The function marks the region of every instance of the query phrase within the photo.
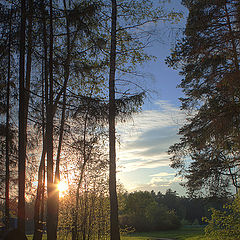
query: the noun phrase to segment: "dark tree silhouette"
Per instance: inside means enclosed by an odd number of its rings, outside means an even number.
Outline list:
[[[47,149],[47,192],[48,196],[47,201],[47,238],[50,240],[55,240],[57,237],[57,228],[56,223],[54,220],[55,213],[54,208],[55,210],[54,192],[55,188],[53,180],[53,4],[52,0],[48,3],[50,4],[50,9],[49,26],[50,32],[49,36],[50,40],[49,45],[49,82],[47,91],[44,96],[48,96],[47,98],[47,107],[46,112],[47,110],[46,123],[46,133],[47,139],[46,143]]]
[[[185,97],[181,98],[182,104],[182,109],[193,113],[188,118],[188,122],[181,128],[179,132],[182,136],[180,143],[177,143],[170,148],[169,152],[173,154],[172,161],[172,167],[180,169],[181,173],[186,176],[187,180],[186,186],[190,192],[201,193],[203,188],[205,193],[207,192],[211,195],[223,195],[229,193],[228,189],[230,181],[237,188],[239,188],[238,180],[239,178],[239,149],[240,145],[239,138],[239,79],[240,75],[239,68],[239,59],[240,54],[239,47],[239,1],[232,0],[210,1],[194,1],[186,0],[182,1],[189,10],[189,14],[185,31],[185,36],[176,45],[176,47],[171,56],[167,60],[168,64],[173,67],[181,67],[181,73],[184,77],[179,85],[183,90]],[[187,157],[191,157],[193,161],[190,165],[185,167],[185,161]]]
[[[10,231],[5,235],[6,236],[2,239],[5,240],[27,240],[27,238],[25,234],[21,231],[18,229],[14,229]]]
[[[9,157],[10,153],[10,128],[10,91],[11,71],[11,50],[12,32],[11,34],[12,28],[12,11],[11,9],[9,16],[9,25],[8,54],[8,70],[7,83],[6,108],[6,161],[5,165],[6,163],[5,169],[6,167],[5,178],[5,222],[6,230],[10,229],[9,228],[9,216],[10,218],[9,209],[9,202],[10,204],[9,197],[9,193],[10,173],[10,168],[9,170],[10,165],[10,161]]]
[[[19,178],[18,182],[19,186],[18,211],[18,229],[25,233],[25,173],[26,153],[26,121],[25,117],[26,117],[25,111],[27,111],[26,106],[25,83],[25,75],[24,77],[25,71],[25,42],[26,20],[26,0],[21,0],[21,18],[20,41],[20,51],[19,74],[19,136],[18,159],[18,178]]]
[[[118,205],[116,185],[116,151],[115,122],[116,111],[115,96],[115,82],[116,60],[116,36],[117,14],[117,5],[116,0],[112,0],[112,4],[111,27],[111,45],[110,58],[109,89],[109,162],[110,166],[109,171],[109,182],[110,204],[110,236],[111,240],[120,240],[119,226],[118,221]]]

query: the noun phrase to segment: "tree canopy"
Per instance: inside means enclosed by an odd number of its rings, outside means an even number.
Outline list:
[[[188,113],[187,123],[179,130],[179,134],[182,135],[180,142],[170,147],[169,151],[172,155],[172,167],[180,169],[180,173],[186,176],[187,181],[186,186],[190,192],[200,192],[204,186],[205,193],[222,195],[226,194],[230,183],[236,188],[238,188],[239,166],[239,103],[239,43],[239,1],[218,0],[214,1],[194,1],[186,0],[182,3],[188,8],[189,13],[183,39],[179,40],[171,56],[167,58],[166,62],[172,67],[181,69],[180,74],[184,77],[179,85],[183,90],[185,97],[181,98],[182,105],[181,108]],[[188,158],[193,159],[189,164]]]

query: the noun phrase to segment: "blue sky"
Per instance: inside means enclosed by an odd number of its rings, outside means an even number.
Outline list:
[[[175,87],[181,82],[181,77],[178,72],[168,68],[164,61],[166,57],[170,54],[170,50],[173,46],[176,39],[174,35],[178,28],[183,28],[185,23],[186,15],[186,10],[180,4],[181,0],[172,0],[170,7],[176,10],[181,10],[185,12],[185,18],[177,25],[173,25],[163,24],[162,29],[159,35],[159,41],[155,41],[147,51],[158,58],[155,62],[146,63],[143,67],[144,73],[152,75],[151,80],[147,82],[147,87],[154,90],[153,96],[150,101],[147,100],[143,107],[143,111],[134,116],[132,120],[127,123],[122,123],[118,124],[117,129],[120,136],[121,143],[119,147],[117,155],[119,168],[118,177],[120,181],[128,191],[143,190],[154,190],[164,192],[170,188],[177,191],[181,195],[185,194],[185,189],[178,184],[183,180],[179,176],[175,176],[176,171],[169,167],[170,161],[170,157],[167,153],[169,146],[180,140],[177,134],[179,127],[181,127],[185,120],[185,115],[179,109],[180,103],[178,98],[183,96],[181,90]]]

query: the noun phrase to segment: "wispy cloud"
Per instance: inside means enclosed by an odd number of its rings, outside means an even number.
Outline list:
[[[123,166],[122,169],[124,172],[130,172],[143,168],[147,169],[151,168],[155,168],[167,166],[169,165],[169,157],[167,153],[161,155],[159,154],[153,158],[157,158],[152,160],[146,160],[143,156],[142,158],[141,156],[142,160],[134,160],[134,159],[130,161],[129,160],[125,160],[122,165]],[[164,155],[166,156],[163,156]]]
[[[151,175],[149,176],[156,177],[170,177],[175,176],[175,173],[161,172],[160,173]]]
[[[178,141],[179,137],[177,136],[177,132],[180,125],[182,125],[185,119],[185,115],[177,108],[165,101],[159,101],[155,103],[154,110],[143,111],[135,116],[133,122],[118,125],[118,131],[121,136],[121,145],[119,151],[120,164],[123,165],[123,171],[128,171],[128,172],[143,168],[149,169],[150,168],[155,168],[169,165],[169,156],[167,153],[168,147]]]

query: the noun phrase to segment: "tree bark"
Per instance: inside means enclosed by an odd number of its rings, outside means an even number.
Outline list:
[[[41,219],[40,215],[41,209],[41,205],[44,201],[44,176],[45,164],[46,152],[46,148],[45,144],[46,140],[44,138],[43,143],[43,148],[41,157],[40,164],[38,172],[38,184],[36,198],[34,209],[34,233],[33,240],[41,240],[42,238],[42,234],[43,228]]]
[[[25,123],[27,127],[27,125],[28,109],[30,93],[30,87],[31,75],[32,57],[32,28],[33,10],[33,0],[28,0],[28,25],[27,38],[28,43],[27,54],[26,75],[25,86],[26,104],[25,113]]]
[[[116,33],[117,11],[117,5],[116,0],[112,0],[111,31],[111,43],[110,62],[109,85],[109,158],[109,162],[110,166],[109,171],[109,182],[110,204],[110,240],[120,240],[119,226],[118,221],[118,204],[116,186],[116,150],[115,141],[116,143],[115,134],[115,117],[116,113],[115,98],[115,82],[116,60]]]
[[[10,218],[9,211],[9,192],[10,174],[9,163],[10,153],[9,146],[10,136],[9,132],[10,124],[10,89],[11,69],[11,42],[12,34],[11,36],[12,26],[12,10],[10,11],[9,28],[9,33],[8,52],[8,70],[7,89],[7,96],[6,103],[7,107],[6,118],[6,160],[5,183],[5,226],[7,231],[9,228],[9,216]]]
[[[19,74],[19,135],[18,140],[19,138],[18,149],[18,205],[18,229],[24,233],[25,233],[25,173],[26,151],[26,133],[25,118],[26,104],[24,80],[25,56],[25,41],[26,19],[26,0],[21,0],[21,18],[20,41],[20,51]]]
[[[43,215],[44,211],[42,213],[42,219],[41,216],[41,207],[42,205],[44,210],[44,197],[45,189],[44,190],[45,184],[45,166],[46,150],[45,129],[45,106],[44,102],[45,98],[44,87],[45,77],[44,79],[45,73],[45,68],[44,64],[46,55],[42,61],[42,104],[41,102],[42,108],[41,110],[42,114],[42,134],[43,146],[41,158],[38,173],[38,182],[36,198],[34,208],[34,229],[33,240],[40,240],[42,239],[43,229],[43,223],[42,225],[43,219]]]
[[[46,127],[47,147],[47,239],[50,240],[56,240],[57,238],[54,222],[54,209],[55,205],[54,198],[54,193],[55,187],[53,181],[53,9],[52,0],[50,0],[50,22],[49,20],[50,28],[50,35],[49,58],[49,92],[46,93],[46,97],[49,94],[47,105]]]
[[[27,122],[28,114],[29,98],[30,86],[32,55],[32,16],[33,4],[32,0],[29,0],[28,11],[28,46],[26,70],[26,76],[24,80],[25,70],[24,72],[25,66],[25,42],[26,20],[26,9],[25,11],[26,2],[22,1],[21,9],[23,18],[21,23],[20,46],[20,62],[19,85],[19,151],[19,191],[18,214],[18,228],[25,234],[25,178],[26,158],[27,136]]]

